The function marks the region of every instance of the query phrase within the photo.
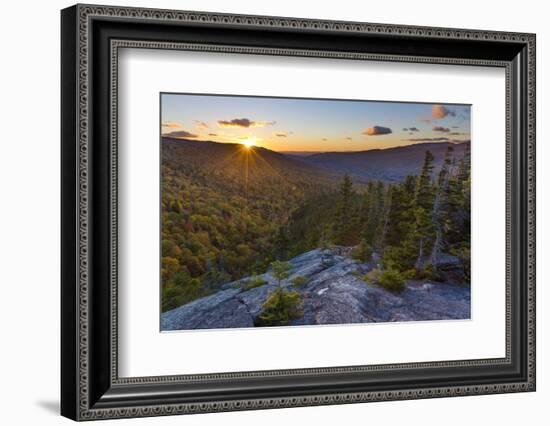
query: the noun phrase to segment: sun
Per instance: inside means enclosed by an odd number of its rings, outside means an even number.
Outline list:
[[[257,141],[255,137],[249,137],[247,138],[242,140],[241,143],[246,150],[247,148],[247,150],[252,148],[257,145],[256,144]]]

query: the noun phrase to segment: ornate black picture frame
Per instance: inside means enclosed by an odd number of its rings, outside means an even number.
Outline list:
[[[61,414],[75,420],[85,420],[257,409],[529,391],[535,391],[535,38],[534,34],[252,16],[85,5],[76,5],[61,12],[62,84],[62,282],[61,295],[62,339]],[[507,195],[506,236],[506,354],[505,358],[421,363],[354,366],[329,366],[323,368],[173,376],[122,378],[118,376],[117,277],[117,55],[120,48],[176,49],[270,55],[463,65],[479,65],[504,68],[506,73]]]

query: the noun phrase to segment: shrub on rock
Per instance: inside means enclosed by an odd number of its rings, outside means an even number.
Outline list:
[[[358,260],[362,262],[367,262],[371,260],[372,254],[372,248],[364,239],[362,240],[361,240],[360,244],[354,247],[351,253],[352,258],[356,260]]]
[[[254,275],[249,279],[245,282],[243,287],[245,290],[249,290],[263,285],[267,283],[267,281],[262,278],[262,277]]]
[[[375,268],[367,273],[363,278],[366,282],[378,285],[389,291],[396,292],[402,291],[405,287],[405,279],[402,274],[398,271],[394,269],[382,270]]]
[[[393,269],[390,269],[383,272],[380,276],[378,283],[379,285],[389,291],[396,292],[401,292],[405,287],[405,282],[402,276],[398,271]]]
[[[277,288],[271,293],[263,304],[261,312],[255,321],[255,326],[280,326],[287,325],[290,320],[300,318],[302,314],[301,310],[302,302],[300,294],[295,291],[287,291],[279,287]]]
[[[292,280],[292,284],[297,287],[299,287],[307,283],[308,281],[308,279],[302,276],[297,276],[293,279]]]
[[[363,277],[364,281],[375,284],[378,284],[382,272],[379,268],[375,268],[370,271]]]

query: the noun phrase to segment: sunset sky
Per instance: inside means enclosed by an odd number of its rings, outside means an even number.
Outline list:
[[[390,102],[326,100],[180,94],[161,94],[161,135],[200,141],[205,140],[228,143],[241,143],[263,147],[276,151],[356,151],[380,148],[387,148],[424,142],[459,142],[470,140],[470,105]]]

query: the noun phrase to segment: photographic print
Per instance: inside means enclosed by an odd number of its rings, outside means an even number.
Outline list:
[[[470,189],[471,105],[357,100],[313,99],[201,94],[160,93],[161,252],[161,331],[231,328],[239,328],[469,319],[471,294],[470,269]]]

